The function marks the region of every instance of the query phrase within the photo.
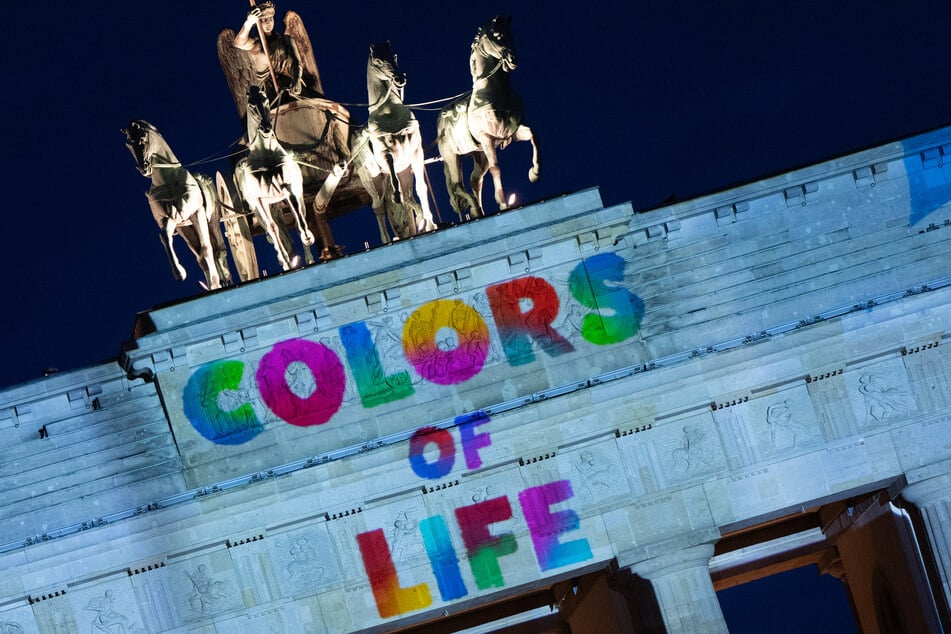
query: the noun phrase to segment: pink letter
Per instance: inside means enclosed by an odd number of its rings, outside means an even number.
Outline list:
[[[558,540],[560,534],[579,529],[580,521],[576,512],[569,509],[552,513],[549,507],[572,497],[573,493],[570,482],[566,479],[527,489],[518,495],[532,538],[533,544],[540,567],[543,571],[587,560],[593,556],[588,540],[580,539],[562,543]]]
[[[292,425],[301,426],[319,425],[325,423],[338,411],[343,399],[345,383],[343,366],[335,353],[322,344],[300,339],[294,339],[277,343],[261,360],[256,376],[257,384],[264,402],[279,417]],[[317,388],[307,397],[295,393],[288,381],[288,372],[292,370],[292,375],[302,370],[295,364],[302,364],[309,370]],[[312,377],[301,377],[308,385]]]

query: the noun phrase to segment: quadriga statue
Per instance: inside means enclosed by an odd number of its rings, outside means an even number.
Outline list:
[[[152,185],[146,194],[153,215],[161,230],[160,235],[176,280],[185,280],[186,272],[176,254],[172,239],[174,235],[180,235],[195,256],[205,276],[206,289],[216,289],[231,283],[226,248],[220,226],[220,212],[215,189],[207,176],[191,173],[181,164],[156,128],[144,120],[132,120],[125,131],[126,145],[134,157],[138,171],[144,176],[151,179]]]
[[[425,158],[419,123],[410,109],[402,101],[407,76],[398,69],[397,56],[392,50],[389,42],[371,44],[367,67],[369,117],[367,127],[355,129],[350,138],[351,155],[353,167],[369,195],[379,226],[382,243],[389,243],[390,239],[386,224],[387,216],[396,238],[406,238],[437,229],[430,210],[425,173]]]
[[[533,163],[529,173],[530,182],[535,182],[540,174],[540,168],[537,141],[530,128],[523,124],[523,106],[521,98],[512,90],[508,76],[516,68],[516,56],[510,28],[510,20],[497,16],[479,28],[471,47],[470,68],[472,79],[472,90],[466,97],[445,107],[440,113],[437,125],[437,142],[443,165],[452,208],[461,216],[467,207],[475,218],[482,216],[481,190],[485,173],[490,172],[494,183],[495,199],[500,209],[506,209],[510,204],[504,193],[496,149],[505,147],[514,140],[531,142],[533,147]],[[471,155],[474,161],[474,168],[470,180],[472,192],[467,191],[463,181],[460,156]]]

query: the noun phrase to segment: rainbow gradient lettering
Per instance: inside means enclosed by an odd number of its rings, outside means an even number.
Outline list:
[[[580,529],[577,513],[569,509],[551,513],[549,506],[572,498],[572,489],[567,479],[524,490],[518,496],[526,519],[540,570],[544,571],[585,561],[594,556],[587,539],[582,538],[561,542],[560,537],[566,533]],[[480,590],[504,587],[503,558],[518,551],[518,545],[514,534],[510,531],[494,534],[490,529],[490,525],[512,519],[512,510],[507,496],[501,496],[456,509],[454,513],[475,585]],[[383,619],[425,608],[433,603],[428,584],[424,583],[408,588],[402,587],[382,528],[357,534],[357,540],[379,613]],[[437,515],[424,519],[418,525],[441,600],[448,601],[464,598],[469,593],[462,575],[456,548],[444,517]]]
[[[456,542],[443,515],[434,515],[419,522],[418,526],[440,597],[444,602],[460,599],[468,595],[458,555],[461,546],[464,550],[476,588],[482,590],[505,587],[504,558],[518,552],[518,543],[513,530],[498,531],[493,525],[513,520],[513,512],[508,496],[503,495],[456,508],[453,512],[459,531]],[[524,489],[518,496],[540,571],[546,571],[587,561],[594,556],[587,538],[563,539],[566,534],[580,530],[580,518],[573,509],[550,510],[552,506],[565,502],[573,497],[573,488],[567,479]],[[432,596],[427,583],[403,589],[382,528],[357,534],[357,540],[380,616],[388,618],[427,607],[432,604]],[[445,477],[452,471],[457,452],[451,430],[422,427],[413,435],[410,442],[409,459],[412,470],[422,478]],[[478,450],[491,446],[491,433],[475,429],[490,422],[486,413],[480,413],[456,419],[467,468],[476,468],[483,463]],[[429,463],[424,456],[425,446],[435,444],[439,450],[438,458]]]
[[[229,360],[215,361],[194,369],[182,394],[183,412],[199,435],[221,446],[248,443],[264,430],[260,412],[255,412],[251,395],[255,388],[265,406],[282,421],[301,427],[321,425],[331,420],[343,403],[346,378],[340,354],[322,343],[297,338],[278,342],[260,359],[254,372],[246,372],[245,361]],[[423,304],[405,319],[400,338],[403,358],[381,358],[373,333],[363,320],[338,327],[342,352],[350,369],[362,407],[369,409],[411,398],[416,392],[411,372],[429,383],[448,387],[465,383],[483,371],[490,351],[490,330],[485,317],[475,308],[458,299],[438,299]],[[574,352],[576,348],[555,326],[563,306],[556,289],[548,281],[536,276],[527,276],[485,287],[486,298],[507,363],[514,368],[535,362],[537,350],[554,358]],[[581,337],[598,346],[620,343],[638,334],[644,313],[644,302],[623,285],[625,261],[614,253],[603,253],[582,260],[568,275],[568,291],[577,305],[590,310],[581,318]],[[479,446],[486,441],[475,429],[478,424],[462,429],[466,461],[470,469],[477,468]],[[418,463],[421,477],[439,477],[440,463],[428,466]],[[237,396],[241,403],[232,409],[227,409]]]
[[[624,280],[625,260],[613,253],[604,253],[585,259],[569,275],[569,286],[571,294],[582,306],[598,311],[584,316],[582,326],[582,335],[587,341],[599,345],[620,343],[632,337],[639,331],[644,312],[644,305],[641,299],[620,285]]]
[[[539,566],[544,571],[584,561],[592,557],[590,546],[586,538],[561,543],[559,536],[565,533],[579,529],[580,521],[576,512],[568,509],[552,513],[549,507],[572,497],[573,493],[570,482],[565,479],[524,490],[519,495],[520,503],[525,513],[526,522],[529,527]]]
[[[423,379],[441,385],[454,385],[470,379],[481,371],[489,351],[489,334],[486,322],[476,310],[459,300],[438,300],[428,303],[416,310],[405,323],[403,331],[403,345],[406,358]],[[457,339],[454,343],[449,338],[453,336]],[[444,334],[447,329],[454,334]]]
[[[569,341],[553,329],[552,324],[559,314],[559,301],[556,291],[545,281],[536,277],[526,277],[509,282],[488,287],[486,292],[509,364],[513,366],[525,365],[536,359],[530,342],[536,341],[544,352],[551,356],[556,356],[576,350]],[[524,299],[532,306],[525,312],[522,307]]]
[[[228,411],[223,410],[219,403],[219,397],[225,390],[238,390],[244,372],[245,364],[239,361],[216,361],[201,366],[192,373],[183,392],[183,405],[184,413],[199,434],[217,444],[228,445],[242,444],[251,440],[263,431],[264,427],[256,415],[250,403],[243,403],[236,408]]]

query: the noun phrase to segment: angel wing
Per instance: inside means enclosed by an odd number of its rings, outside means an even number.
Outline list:
[[[247,90],[254,82],[254,74],[251,59],[248,53],[234,46],[235,32],[230,29],[225,29],[218,35],[217,44],[219,61],[231,92],[241,120],[244,120],[247,108]]]
[[[293,11],[288,11],[284,17],[285,34],[294,40],[298,48],[304,69],[303,76],[305,85],[320,96],[324,96],[324,92],[310,39],[299,14]]]

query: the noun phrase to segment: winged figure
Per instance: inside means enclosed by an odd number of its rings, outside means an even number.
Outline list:
[[[310,39],[300,16],[295,11],[288,11],[284,17],[284,33],[274,31],[276,11],[274,3],[267,0],[252,8],[238,33],[226,28],[219,34],[217,42],[219,60],[240,116],[243,121],[246,114],[248,88],[258,86],[274,105],[294,97],[306,98],[323,96],[323,88]]]

